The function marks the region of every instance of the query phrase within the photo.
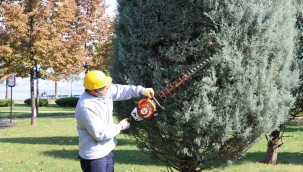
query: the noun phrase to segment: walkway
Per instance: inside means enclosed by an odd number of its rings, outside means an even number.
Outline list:
[[[10,119],[0,119],[0,129],[3,129],[9,127],[16,126],[16,123],[12,122],[13,123],[10,123]]]

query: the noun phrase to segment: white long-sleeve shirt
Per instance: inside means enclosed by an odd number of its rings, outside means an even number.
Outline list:
[[[120,133],[120,129],[117,124],[114,124],[113,119],[113,101],[127,100],[132,98],[141,96],[145,88],[141,86],[122,85],[116,84],[112,84],[109,88],[108,92],[104,99],[102,98],[95,97],[86,92],[82,94],[79,100],[75,110],[75,114],[77,125],[77,129],[79,136],[79,154],[82,158],[87,159],[95,159],[103,157],[113,150],[117,144],[116,135]]]

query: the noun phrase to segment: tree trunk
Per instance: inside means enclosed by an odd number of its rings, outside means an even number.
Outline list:
[[[36,120],[37,115],[36,112],[36,103],[35,98],[34,77],[34,69],[31,69],[30,74],[30,84],[31,100],[31,112],[32,116],[31,121],[31,125],[36,125],[37,121]]]
[[[39,112],[38,110],[39,106],[39,78],[37,78],[36,81],[36,113],[38,116]]]
[[[280,140],[280,130],[276,129],[278,130],[274,130],[270,135],[269,139],[267,139],[267,152],[266,157],[264,161],[265,163],[270,164],[277,164],[278,153],[278,149],[280,145],[279,146]]]
[[[5,99],[9,99],[10,97],[9,89],[8,82],[8,78],[6,81],[6,90]]]
[[[73,84],[74,76],[72,74],[71,78],[70,91],[70,97],[74,96],[73,95]]]
[[[58,97],[58,81],[55,81],[55,99],[59,98]]]
[[[196,172],[197,160],[193,157],[183,157],[179,163],[179,168],[180,172]]]

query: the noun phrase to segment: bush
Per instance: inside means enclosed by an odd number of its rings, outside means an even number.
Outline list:
[[[48,106],[48,102],[49,104],[48,99],[41,99],[40,97],[39,102],[39,107],[44,106]],[[31,106],[31,98],[24,100],[24,103],[30,106]]]
[[[57,105],[65,107],[65,106],[72,107],[76,107],[77,103],[79,99],[78,97],[70,97],[66,98],[61,98],[56,100],[55,102]]]
[[[11,100],[7,99],[3,100],[0,100],[0,107],[4,107],[9,106],[11,105]],[[15,103],[13,99],[12,101],[12,105],[14,105]]]

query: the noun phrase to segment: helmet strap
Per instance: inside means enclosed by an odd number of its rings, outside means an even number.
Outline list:
[[[102,92],[100,88],[98,88],[97,91],[100,95],[103,101],[104,99],[105,101],[105,97],[106,97]]]

